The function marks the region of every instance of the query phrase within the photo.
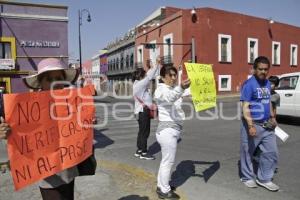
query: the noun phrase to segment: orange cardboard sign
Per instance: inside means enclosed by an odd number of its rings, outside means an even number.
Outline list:
[[[6,121],[11,127],[12,132],[8,138],[8,151],[11,167],[11,172],[16,191],[28,185],[43,179],[63,170],[74,166],[84,160],[92,154],[93,136],[92,119],[94,118],[95,110],[92,95],[94,92],[89,85],[80,89],[69,89],[46,91],[4,95],[4,101]]]

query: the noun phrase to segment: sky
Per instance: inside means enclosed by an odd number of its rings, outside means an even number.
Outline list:
[[[89,24],[86,20],[87,16],[85,12],[83,16],[83,24],[81,27],[82,49],[82,59],[86,60],[97,54],[100,50],[106,47],[109,42],[113,41],[117,37],[121,37],[129,30],[142,21],[155,10],[162,6],[170,6],[182,8],[193,8],[208,7],[220,9],[268,19],[271,18],[275,21],[289,24],[300,27],[300,0],[25,0],[22,2],[64,5],[68,6],[68,10],[69,24],[68,22],[69,53],[70,61],[73,62],[79,58],[78,37],[78,9],[89,9],[92,20]]]

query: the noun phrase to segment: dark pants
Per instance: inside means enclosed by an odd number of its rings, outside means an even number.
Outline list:
[[[139,113],[138,119],[139,129],[137,140],[137,146],[138,150],[142,150],[142,152],[147,152],[147,140],[149,136],[150,132],[150,122],[151,120],[149,116],[149,110],[148,108],[144,108],[144,111]]]
[[[40,188],[41,193],[42,197],[43,200],[74,200],[74,181],[73,181],[68,184],[65,184],[55,188]]]

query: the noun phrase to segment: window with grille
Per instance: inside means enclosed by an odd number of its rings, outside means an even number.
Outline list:
[[[279,47],[276,43],[274,46],[274,64],[278,64],[278,47]]]
[[[170,33],[163,36],[163,43],[167,44],[165,45],[163,45],[163,57],[168,57],[172,58],[173,54],[174,54],[173,51],[173,44],[172,46],[173,40],[173,33]]]
[[[218,37],[218,58],[219,62],[232,62],[232,58],[231,40],[231,35],[227,35],[219,34]]]
[[[171,38],[168,38],[165,40],[167,44],[167,56],[171,56]]]
[[[290,65],[293,66],[297,66],[297,59],[298,49],[298,45],[293,44],[291,45],[290,60]]]
[[[255,59],[258,57],[258,39],[254,38],[248,38],[248,43],[247,41],[248,47],[247,46],[248,50],[248,63],[249,63],[253,64]]]
[[[223,62],[227,62],[227,55],[228,57],[227,52],[228,38],[222,38],[221,41],[221,61]]]
[[[280,42],[272,42],[272,64],[275,65],[280,65]]]
[[[124,66],[124,60],[123,55],[120,60],[120,69],[123,70]]]
[[[116,61],[116,70],[120,69],[119,68],[119,58],[117,58]]]
[[[250,62],[253,63],[254,63],[254,59],[255,53],[254,51],[255,43],[254,41],[250,41]]]
[[[130,66],[133,67],[134,63],[134,57],[133,52],[130,57]]]
[[[218,78],[219,81],[218,88],[219,91],[231,91],[231,75],[219,75]]]
[[[127,55],[126,58],[126,68],[129,68],[129,55]]]

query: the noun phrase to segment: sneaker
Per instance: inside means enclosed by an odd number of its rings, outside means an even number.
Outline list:
[[[176,200],[180,199],[180,196],[177,194],[172,190],[168,191],[170,192],[164,193],[158,188],[160,190],[155,191],[157,192],[159,198],[162,199],[167,199]]]
[[[137,150],[134,155],[136,157],[140,157],[142,153],[142,150]]]
[[[246,181],[242,181],[242,183],[246,186],[250,188],[257,188],[257,185],[255,181],[253,180],[248,180]]]
[[[176,187],[174,186],[170,186],[170,187],[172,191],[176,191]],[[159,192],[161,192],[161,190],[158,186],[156,190],[157,194]]]
[[[155,158],[151,155],[148,153],[143,152],[143,153],[140,154],[140,159],[150,160],[154,160]]]
[[[279,190],[279,186],[270,181],[271,182],[263,183],[258,180],[256,180],[256,183],[261,186],[269,190],[270,191],[271,191],[275,192]]]

